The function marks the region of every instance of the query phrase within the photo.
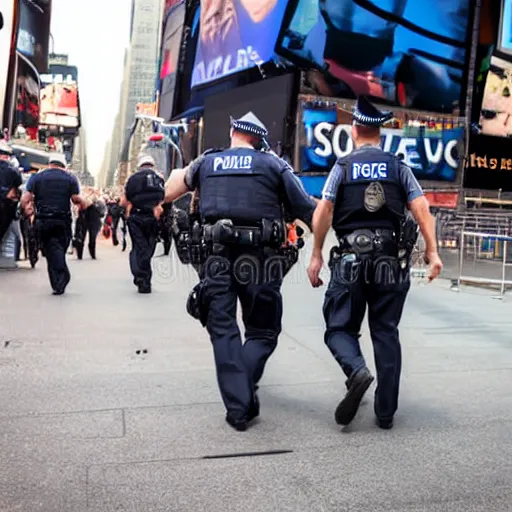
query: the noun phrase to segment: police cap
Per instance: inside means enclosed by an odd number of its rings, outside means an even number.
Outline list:
[[[265,138],[268,134],[268,131],[264,124],[251,112],[236,120],[231,117],[231,126],[234,130],[261,138]]]
[[[359,96],[356,105],[353,110],[353,118],[356,125],[375,127],[379,127],[393,118],[394,116],[391,111],[381,111],[377,108],[364,96]]]
[[[65,155],[61,153],[51,153],[48,161],[49,165],[55,164],[53,165],[58,165],[62,167],[67,167],[67,163]]]
[[[156,164],[155,165],[155,160],[149,155],[145,154],[141,154],[140,156],[139,154],[137,166],[139,168],[145,165],[152,166],[154,167]]]

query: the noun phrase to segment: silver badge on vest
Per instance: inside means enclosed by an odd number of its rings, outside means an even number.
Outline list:
[[[386,200],[384,188],[380,182],[373,182],[368,185],[365,191],[364,198],[364,205],[367,211],[372,212],[370,213],[376,212],[382,208],[386,204]]]

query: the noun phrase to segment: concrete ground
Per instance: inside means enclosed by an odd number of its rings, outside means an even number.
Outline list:
[[[271,512],[503,512],[512,510],[512,312],[511,300],[494,300],[491,292],[466,288],[457,293],[449,290],[449,281],[413,286],[401,326],[404,360],[400,408],[393,431],[381,431],[373,425],[372,393],[368,394],[354,425],[343,431],[333,421],[333,412],[344,389],[342,375],[323,342],[322,289],[313,290],[306,281],[307,248],[284,286],[285,318],[279,346],[269,364],[260,393],[262,417],[248,432],[238,433],[226,426],[213,368],[212,351],[206,332],[185,311],[185,300],[195,281],[194,273],[167,258],[155,258],[154,294],[138,296],[130,278],[126,254],[102,241],[98,261],[69,259],[73,278],[65,297],[51,296],[43,259],[33,271],[27,268],[0,272],[0,512]],[[364,352],[373,368],[371,344],[366,330],[363,335]]]

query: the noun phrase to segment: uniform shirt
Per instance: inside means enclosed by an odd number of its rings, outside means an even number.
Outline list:
[[[339,186],[344,183],[345,176],[343,167],[338,160],[333,167],[328,176],[322,192],[322,199],[335,203]],[[423,191],[412,171],[408,166],[401,162],[400,167],[400,182],[407,196],[408,203],[417,198],[423,195]],[[364,149],[364,145],[361,149]]]
[[[152,209],[164,200],[165,192],[165,182],[151,167],[142,167],[130,177],[126,183],[125,190],[126,199],[136,208],[143,209]]]
[[[71,215],[70,201],[72,196],[80,194],[80,188],[79,183],[76,177],[70,173],[62,169],[50,167],[31,176],[26,185],[26,191],[33,193],[37,215]]]
[[[301,219],[309,226],[311,226],[312,218],[316,203],[307,193],[303,187],[302,183],[294,173],[290,165],[276,155],[271,153],[267,153],[248,148],[232,148],[235,149],[244,150],[255,153],[255,157],[265,158],[267,167],[269,173],[274,172],[280,175],[284,193],[283,202],[285,208],[286,214],[294,218]],[[202,155],[190,163],[187,167],[185,178],[185,183],[189,190],[192,191],[199,188],[202,165],[209,156],[207,155]],[[209,158],[215,158],[214,152]]]
[[[19,188],[22,184],[22,178],[20,172],[12,165],[8,162],[0,159],[0,196],[1,198],[2,191],[7,192],[13,188]]]

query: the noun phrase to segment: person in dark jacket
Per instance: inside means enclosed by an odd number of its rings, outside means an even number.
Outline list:
[[[130,268],[139,293],[147,294],[151,292],[151,280],[152,276],[151,261],[155,251],[158,235],[158,222],[162,212],[161,204],[165,194],[165,183],[162,177],[156,172],[154,159],[148,155],[140,155],[138,162],[138,170],[128,180],[125,187],[125,192],[121,204],[126,210],[128,228],[132,242],[132,249],[130,253]]]
[[[26,186],[26,191],[22,198],[22,207],[29,215],[34,208],[35,214],[37,235],[47,262],[49,278],[54,295],[63,295],[71,277],[66,261],[66,252],[71,240],[71,202],[78,205],[82,210],[87,206],[80,196],[80,189],[78,179],[66,170],[67,162],[63,154],[52,154],[49,158],[49,167],[31,176]]]
[[[4,237],[11,223],[15,219],[18,200],[18,190],[22,183],[22,178],[20,172],[11,162],[13,156],[13,152],[9,145],[4,141],[0,139],[0,244]]]

